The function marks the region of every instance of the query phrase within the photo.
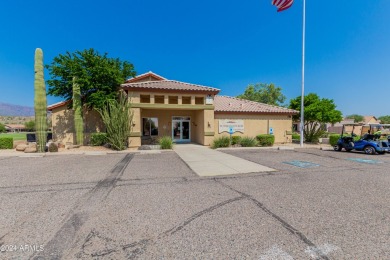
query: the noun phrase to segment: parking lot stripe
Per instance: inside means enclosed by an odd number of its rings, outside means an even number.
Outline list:
[[[293,260],[294,258],[289,254],[281,249],[276,245],[275,245],[272,247],[259,257],[259,260],[269,260],[278,259],[289,260]]]
[[[348,160],[361,163],[370,164],[375,164],[384,163],[381,161],[373,160],[369,159],[355,158],[347,158],[347,160]]]
[[[321,166],[318,164],[312,163],[310,162],[302,161],[292,160],[294,161],[284,162],[283,163],[292,165],[297,167],[304,168],[308,168]]]

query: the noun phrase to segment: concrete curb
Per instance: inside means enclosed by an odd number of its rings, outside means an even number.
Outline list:
[[[311,149],[317,149],[326,151],[330,151],[333,150],[333,147],[329,146],[313,146],[310,145],[302,147],[296,146],[298,147],[292,146],[282,146],[262,147],[234,147],[218,148],[214,150],[216,150],[220,151],[239,150],[292,150]]]
[[[31,153],[15,152],[15,151],[7,153],[0,153],[0,158],[3,157],[18,157],[29,158],[27,157],[34,158],[32,157],[38,158],[48,156],[74,155],[87,155],[94,156],[112,154],[125,154],[129,153],[140,154],[156,154],[168,152],[175,152],[171,149],[165,149],[163,150],[133,150],[127,151],[129,150],[121,151],[73,151],[55,152],[49,153],[51,152],[43,153]]]
[[[218,148],[214,150],[221,151],[238,150],[292,150],[296,149],[294,147],[286,146],[274,146],[270,147],[236,147],[222,148]]]

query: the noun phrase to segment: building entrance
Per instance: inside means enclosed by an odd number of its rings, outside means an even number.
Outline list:
[[[174,142],[190,142],[191,140],[190,117],[173,117],[172,120],[172,138]]]

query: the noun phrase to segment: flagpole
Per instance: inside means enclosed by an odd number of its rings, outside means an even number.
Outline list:
[[[302,44],[302,80],[301,99],[301,110],[300,129],[300,146],[303,147],[304,131],[304,86],[305,66],[305,4],[306,0],[303,0],[303,25]]]

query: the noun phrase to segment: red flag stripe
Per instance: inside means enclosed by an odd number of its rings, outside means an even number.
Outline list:
[[[292,6],[293,2],[293,0],[290,1],[289,3],[288,1],[284,4],[286,5],[284,5],[278,9],[278,12],[280,12],[287,9]]]
[[[287,9],[292,6],[293,2],[293,0],[272,0],[272,5],[274,5],[278,8],[277,11],[280,12]]]

